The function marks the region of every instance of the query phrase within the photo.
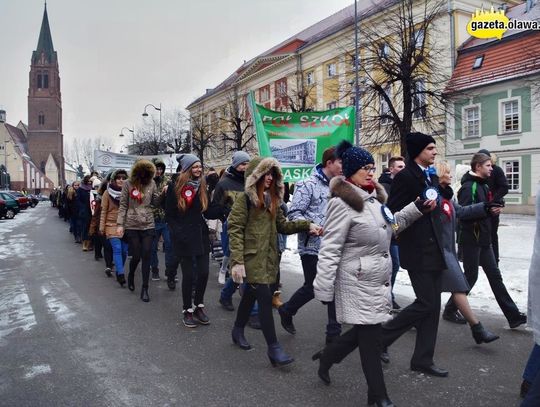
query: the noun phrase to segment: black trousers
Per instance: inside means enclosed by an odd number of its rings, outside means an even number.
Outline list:
[[[150,268],[151,250],[155,232],[154,229],[140,230],[132,230],[126,230],[129,250],[131,257],[129,266],[130,274],[134,273],[140,261],[142,260],[141,268],[143,281],[141,286],[144,288],[148,288],[149,282]]]
[[[402,335],[414,326],[417,330],[415,348],[411,361],[411,365],[424,366],[429,366],[433,364],[433,359],[435,348],[438,329],[441,301],[441,271],[429,270],[409,270],[408,272],[416,297],[414,302],[400,311],[396,317],[382,326],[382,343],[384,347],[389,346]]]
[[[381,323],[374,325],[355,325],[341,336],[337,337],[329,344],[325,347],[321,358],[323,363],[339,363],[351,352],[358,346],[359,349],[362,367],[368,386],[368,400],[387,398],[387,391],[385,385],[383,372],[380,357],[381,340],[382,332]]]
[[[182,286],[183,310],[186,310],[199,305],[204,304],[204,296],[207,285],[209,272],[209,254],[206,254],[198,256],[179,256],[177,257],[180,263],[182,272]],[[168,278],[173,278],[175,277],[168,273]],[[195,296],[193,296],[193,286],[195,286]]]
[[[112,248],[110,243],[108,239],[104,236],[98,235],[93,235],[94,243],[94,254],[96,259],[100,258],[101,255],[103,255],[107,268],[112,268],[113,264],[113,259]]]
[[[270,284],[245,284],[245,289],[238,308],[235,324],[236,327],[244,328],[248,321],[255,301],[258,301],[258,313],[262,329],[267,345],[270,345],[277,342],[276,334],[272,310],[272,296],[273,292]]]
[[[317,273],[318,255],[300,255],[304,277],[304,283],[291,297],[282,307],[286,313],[292,316],[296,315],[299,309],[314,298],[314,294],[313,283]],[[341,326],[336,319],[335,302],[330,302],[327,307],[328,321],[325,335],[334,337],[340,335],[341,331]]]
[[[491,225],[491,238],[493,251],[495,258],[497,264],[498,264],[500,259],[499,254],[499,253],[498,230],[500,218],[499,216],[492,216],[490,217]]]
[[[478,278],[478,272],[479,266],[482,266],[496,300],[508,321],[519,319],[519,311],[515,303],[509,294],[503,281],[501,273],[497,265],[493,251],[491,246],[481,246],[463,245],[462,249],[463,255],[463,263],[465,276],[471,289],[473,288]],[[454,312],[458,310],[451,298],[446,305],[445,312]]]

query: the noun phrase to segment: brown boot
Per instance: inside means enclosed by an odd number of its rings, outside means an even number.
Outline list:
[[[275,291],[273,294],[272,300],[272,304],[273,308],[277,309],[281,307],[283,304],[280,297],[281,291]]]
[[[82,245],[82,251],[86,251],[84,252],[88,251],[88,242],[87,240],[83,240]]]
[[[89,251],[93,251],[94,249],[93,245],[93,241],[91,240],[87,240],[87,250]]]

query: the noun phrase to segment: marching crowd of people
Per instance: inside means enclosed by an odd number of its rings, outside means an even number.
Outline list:
[[[451,292],[451,298],[444,307],[443,318],[457,324],[469,324],[473,339],[478,345],[500,339],[479,321],[466,298],[477,281],[479,265],[484,270],[497,302],[512,329],[527,323],[527,316],[519,310],[505,287],[499,267],[498,222],[508,188],[488,151],[475,153],[455,192],[450,165],[436,160],[437,150],[434,138],[422,133],[410,133],[406,139],[408,159],[393,157],[377,183],[374,158],[368,151],[344,141],[327,149],[310,177],[296,183],[289,203],[279,161],[270,157],[251,157],[244,151],[235,152],[230,166],[219,176],[214,172],[206,176],[199,158],[191,154],[179,154],[177,172],[168,178],[163,161],[138,160],[128,172],[118,168],[102,179],[94,173],[51,195],[53,205],[70,225],[70,232],[83,251],[93,251],[96,259],[104,257],[107,277],[115,276],[119,285],[134,292],[137,267],[141,264],[140,300],[150,302],[149,280],[161,280],[157,250],[162,240],[165,263],[164,273],[169,290],[176,290],[178,265],[181,270],[182,322],[188,329],[210,324],[204,299],[209,277],[211,252],[219,242],[223,254],[217,280],[223,285],[218,301],[225,310],[236,311],[231,298],[238,287],[241,297],[231,331],[232,342],[244,350],[252,348],[245,335],[246,324],[261,330],[267,345],[267,355],[273,367],[287,365],[294,361],[277,340],[273,309],[277,307],[279,324],[292,336],[297,332],[293,320],[302,307],[315,298],[327,307],[326,346],[311,357],[319,363],[318,375],[324,384],[331,385],[330,369],[358,347],[368,390],[368,405],[393,406],[386,389],[382,364],[390,362],[391,345],[412,327],[416,328],[416,342],[410,364],[411,370],[445,378],[449,372],[433,362],[441,307],[441,292]],[[287,235],[297,233],[304,282],[287,301],[281,302],[280,261]],[[522,387],[523,405],[533,405],[540,390],[540,346],[535,345],[525,373]],[[416,298],[410,305],[400,307],[391,292],[400,267],[407,269]]]

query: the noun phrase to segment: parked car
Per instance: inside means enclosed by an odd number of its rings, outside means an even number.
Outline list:
[[[41,194],[37,195],[34,196],[40,201],[49,201],[49,197]]]
[[[5,200],[6,208],[6,216],[5,214],[6,219],[12,219],[20,210],[20,208],[15,197],[9,193],[8,192],[0,191],[0,197],[4,202]]]
[[[30,199],[20,192],[16,191],[9,191],[8,190],[9,194],[13,195],[16,199],[20,208],[24,210],[28,208],[31,204],[30,203]]]
[[[28,194],[25,196],[29,199],[30,203],[30,205],[33,209],[40,201],[37,196],[33,194]]]
[[[0,199],[0,219],[6,216],[7,212],[6,203],[3,199]]]

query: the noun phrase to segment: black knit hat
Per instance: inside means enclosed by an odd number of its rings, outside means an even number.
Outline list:
[[[434,137],[418,132],[412,132],[407,135],[406,138],[407,151],[410,159],[413,160],[431,143],[435,143]]]
[[[362,148],[353,146],[350,142],[344,140],[336,147],[336,157],[342,159],[342,167],[343,173],[346,178],[350,177],[360,169],[368,164],[374,164],[373,156],[366,150]]]

